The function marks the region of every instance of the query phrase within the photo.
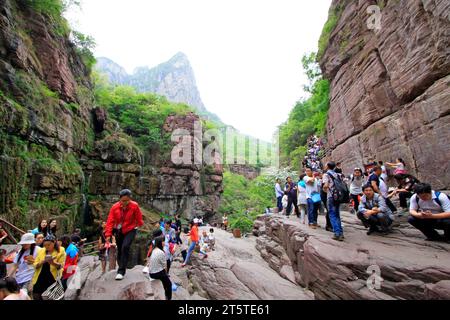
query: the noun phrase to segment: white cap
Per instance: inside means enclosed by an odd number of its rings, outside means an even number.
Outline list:
[[[30,233],[27,233],[22,235],[21,240],[18,244],[21,245],[31,244],[35,244],[35,238],[34,234]]]
[[[194,218],[193,220],[194,224],[198,224],[199,223],[199,219],[198,218]]]

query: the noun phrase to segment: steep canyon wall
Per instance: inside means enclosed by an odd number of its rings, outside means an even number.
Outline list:
[[[322,72],[331,82],[330,107],[327,125],[327,137],[330,150],[326,158],[342,162],[347,172],[371,159],[393,161],[399,156],[406,161],[409,171],[423,181],[428,181],[437,189],[450,189],[450,183],[450,39],[450,2],[443,0],[424,0],[338,1],[334,0],[330,9],[330,17],[337,17],[337,23],[330,35],[328,45],[320,59]],[[367,20],[373,15],[366,10],[372,5],[378,5],[381,10],[381,28],[377,30],[368,28]]]

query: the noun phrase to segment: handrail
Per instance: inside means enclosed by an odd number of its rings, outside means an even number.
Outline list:
[[[0,218],[0,222],[5,224],[12,228],[16,231],[22,234],[28,233],[24,231],[15,226],[9,222],[2,218]]]

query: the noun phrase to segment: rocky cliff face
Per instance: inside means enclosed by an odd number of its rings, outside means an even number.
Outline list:
[[[194,167],[182,167],[174,165],[169,159],[171,155],[144,154],[109,116],[101,106],[95,108],[89,73],[83,63],[78,50],[69,40],[69,31],[60,31],[50,17],[31,8],[28,1],[0,0],[0,173],[0,209],[3,216],[13,223],[25,229],[37,224],[39,219],[53,217],[57,218],[62,229],[71,229],[74,225],[93,224],[93,220],[106,218],[110,203],[117,201],[117,193],[124,187],[130,188],[145,208],[171,213],[176,212],[189,216],[193,214],[214,214],[217,209],[221,191],[222,168]],[[170,116],[166,121],[165,131],[168,135],[177,126],[192,128],[194,121],[199,121],[196,114]]]
[[[436,189],[450,188],[450,145],[448,141],[450,137],[450,76],[450,21],[449,17],[450,3],[445,0],[372,0],[368,1],[333,1],[330,12],[339,17],[336,25],[330,36],[329,44],[319,62],[325,77],[331,80],[331,100],[327,128],[328,141],[331,151],[328,157],[343,163],[347,171],[370,159],[394,160],[397,156],[402,158],[408,163],[408,169],[420,179],[432,183]],[[381,9],[381,29],[377,31],[369,29],[366,22],[371,15],[366,12],[369,5],[378,5]]]
[[[127,74],[124,68],[108,58],[101,57],[97,59],[97,69],[108,77],[111,83],[115,84],[132,86],[139,92],[150,92],[165,96],[172,102],[184,103],[195,108],[199,113],[207,115],[211,120],[221,121],[217,116],[208,112],[200,96],[200,93],[197,87],[194,72],[188,59],[184,53],[179,52],[169,60],[153,68],[145,67],[136,68],[132,75]]]

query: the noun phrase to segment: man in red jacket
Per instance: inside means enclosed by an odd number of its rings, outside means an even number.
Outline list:
[[[117,259],[119,267],[117,275],[115,279],[118,280],[122,280],[126,272],[126,268],[128,263],[129,253],[131,245],[136,235],[138,227],[143,226],[143,219],[141,210],[137,202],[131,200],[132,191],[125,189],[120,192],[120,201],[113,205],[110,211],[105,229],[105,237],[107,238],[107,242],[111,242],[111,237],[113,233],[113,229],[115,229],[117,233],[116,237],[117,251]]]

